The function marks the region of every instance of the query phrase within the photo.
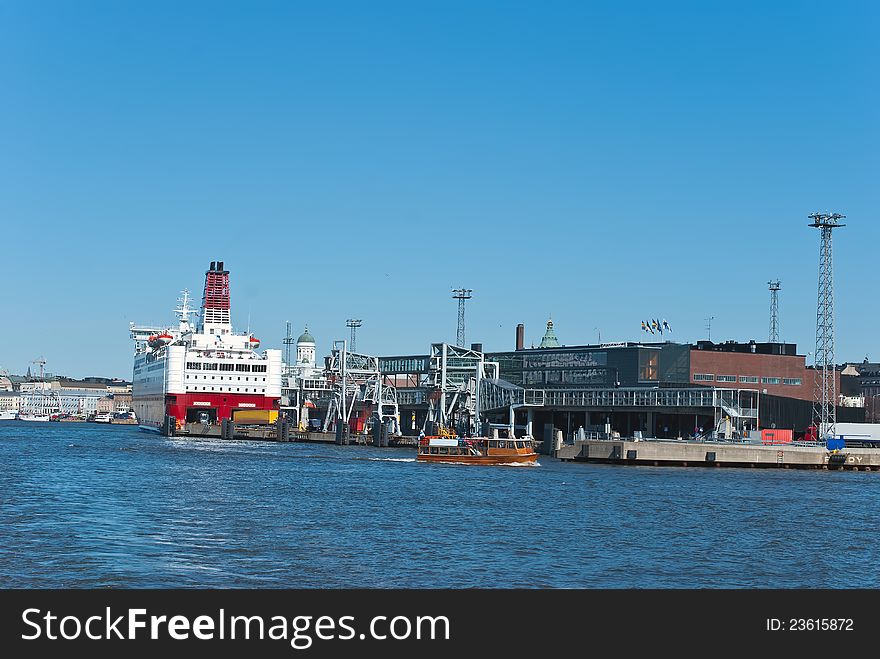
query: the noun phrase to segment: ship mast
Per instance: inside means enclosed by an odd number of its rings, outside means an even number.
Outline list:
[[[179,319],[179,330],[181,335],[188,334],[191,330],[189,318],[191,314],[197,313],[197,310],[188,308],[189,298],[189,293],[188,289],[183,289],[181,296],[178,300],[179,304],[175,311],[178,315]]]

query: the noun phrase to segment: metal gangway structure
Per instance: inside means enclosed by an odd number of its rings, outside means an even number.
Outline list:
[[[323,428],[324,432],[329,432],[331,425],[335,424],[347,427],[356,407],[371,410],[371,415],[383,425],[389,425],[389,435],[400,435],[399,411],[396,388],[389,378],[379,371],[379,357],[348,351],[348,341],[334,341],[334,345],[325,370],[326,381],[329,385],[329,402]]]
[[[436,425],[454,430],[463,435],[481,435],[479,398],[477,394],[482,380],[498,378],[499,363],[486,360],[482,352],[446,343],[433,343],[431,347],[428,363],[428,371],[421,385],[426,391],[428,410],[423,430],[428,434],[437,431],[429,425]]]
[[[420,355],[382,358],[381,362],[383,374],[398,383],[401,402],[406,405],[426,405],[426,414],[420,429],[427,434],[436,434],[441,427],[452,430],[463,436],[480,435],[479,418],[479,399],[477,395],[481,380],[498,380],[499,364],[493,361],[487,361],[483,352],[448,343],[433,343],[428,355]]]

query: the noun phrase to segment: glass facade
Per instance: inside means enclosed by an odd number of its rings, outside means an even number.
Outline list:
[[[615,372],[607,367],[607,352],[599,350],[577,349],[554,350],[524,351],[509,353],[494,353],[487,355],[487,359],[498,362],[501,378],[514,384],[530,388],[585,386],[601,386],[611,381]]]
[[[640,386],[663,383],[687,383],[689,379],[689,345],[665,344],[654,347],[636,345],[604,348],[589,346],[552,349],[539,349],[487,354],[487,360],[499,362],[501,379],[526,388],[572,388],[589,387]]]

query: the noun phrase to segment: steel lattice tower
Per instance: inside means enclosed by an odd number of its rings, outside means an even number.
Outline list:
[[[350,339],[350,343],[348,349],[349,352],[356,352],[356,332],[357,328],[362,326],[362,319],[347,319],[346,326],[350,328],[351,332]]]
[[[834,228],[845,226],[838,221],[846,216],[836,213],[814,213],[808,216],[813,222],[808,226],[820,229],[820,246],[815,364],[815,389],[813,411],[813,422],[818,432],[817,438],[821,440],[833,435],[836,422],[837,389],[835,375],[833,285],[832,234]]]
[[[453,298],[458,300],[458,319],[456,344],[461,347],[465,347],[465,301],[472,298],[472,289],[458,288],[460,289],[453,289]]]
[[[771,280],[768,283],[771,294],[770,309],[770,320],[769,343],[780,343],[779,334],[778,301],[778,293],[781,287],[781,280]]]
[[[285,355],[286,367],[289,373],[292,368],[291,359],[291,346],[294,342],[294,341],[291,335],[291,325],[290,321],[287,321],[286,326],[286,335],[282,342],[285,346]]]

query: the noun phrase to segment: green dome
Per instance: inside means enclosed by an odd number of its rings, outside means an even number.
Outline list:
[[[550,348],[561,347],[555,334],[552,318],[547,321],[547,328],[544,336],[539,346],[541,348]]]
[[[306,327],[304,332],[297,340],[297,344],[306,343],[310,343],[315,344],[316,342],[313,336],[309,332],[308,327]]]

